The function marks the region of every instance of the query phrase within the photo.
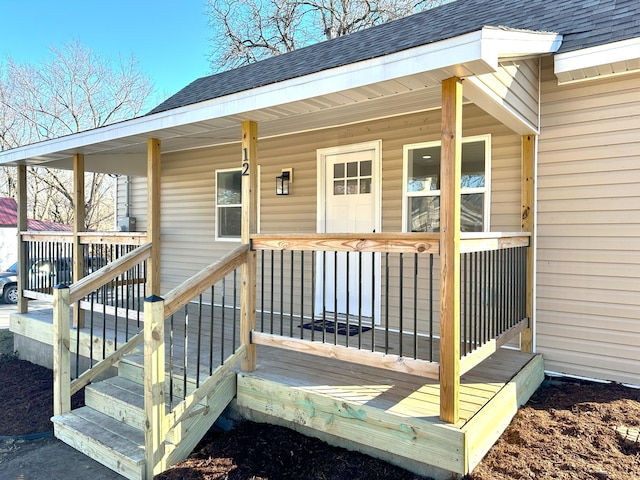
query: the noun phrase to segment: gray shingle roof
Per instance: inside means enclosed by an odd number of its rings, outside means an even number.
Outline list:
[[[149,112],[155,113],[223,96],[282,81],[428,44],[479,30],[485,26],[560,33],[565,37],[559,52],[566,52],[632,38],[640,37],[640,0],[458,0],[449,4],[336,39],[320,43],[249,65],[196,80]]]

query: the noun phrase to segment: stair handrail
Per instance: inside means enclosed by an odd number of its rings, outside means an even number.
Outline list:
[[[143,245],[85,277],[72,285],[59,285],[54,288],[53,303],[53,342],[54,374],[54,415],[60,414],[70,411],[70,397],[114,364],[125,354],[130,352],[142,342],[144,337],[142,333],[133,337],[123,346],[82,374],[72,382],[70,376],[70,320],[71,306],[92,292],[96,290],[151,256],[151,242]]]
[[[212,388],[216,387],[239,361],[246,357],[247,345],[242,345],[197,390],[189,395],[168,414],[165,409],[164,382],[166,374],[164,352],[164,321],[187,304],[195,297],[201,294],[237,268],[247,262],[249,245],[244,243],[222,258],[206,267],[167,293],[164,297],[152,296],[145,299],[144,310],[145,314],[144,337],[144,398],[146,479],[152,479],[155,473],[163,471],[166,467],[167,456],[165,450],[165,440],[169,430],[175,427],[177,423],[191,414],[202,399],[206,397]]]
[[[92,292],[103,286],[115,278],[124,273],[141,262],[150,258],[151,254],[152,243],[146,243],[112,262],[84,277],[70,286],[69,293],[69,300],[71,304],[75,303],[85,297]]]
[[[249,245],[241,245],[225,256],[206,267],[192,277],[168,292],[164,297],[164,317],[167,318],[191,301],[195,297],[209,288],[246,261],[247,252],[249,251]]]

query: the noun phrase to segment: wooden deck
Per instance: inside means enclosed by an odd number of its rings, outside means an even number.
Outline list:
[[[341,446],[362,451],[418,473],[436,478],[450,478],[451,471],[461,476],[471,471],[483,457],[508,425],[519,407],[525,403],[542,382],[544,376],[542,357],[503,348],[489,359],[463,376],[461,380],[460,397],[461,419],[454,426],[440,421],[439,385],[435,380],[267,347],[260,347],[257,354],[258,366],[254,372],[238,374],[237,404],[245,416],[254,420],[283,425]]]
[[[257,352],[257,370],[248,373],[238,372],[236,405],[241,415],[253,420],[284,425],[333,444],[364,452],[420,474],[440,478],[450,478],[451,472],[461,476],[471,471],[506,428],[519,406],[526,402],[544,379],[542,357],[504,348],[461,377],[460,392],[460,420],[454,425],[440,421],[440,387],[438,382],[428,378],[259,345]],[[51,343],[51,310],[41,310],[22,315],[13,314],[10,328],[16,333],[46,343]],[[86,354],[93,343],[94,354],[101,351],[95,339],[102,334],[102,325],[90,338],[87,329],[81,331],[80,345],[81,353]],[[230,320],[225,329],[225,351],[232,354],[233,324]],[[175,363],[181,357],[184,335],[182,331],[174,335]],[[188,365],[190,384],[195,377],[195,348],[189,348]],[[201,348],[209,359],[209,329],[201,331]],[[309,339],[312,331],[293,325],[294,336]],[[118,323],[119,344],[124,339],[125,321]],[[106,338],[114,339],[113,325],[107,322]],[[190,322],[189,335],[196,335],[199,325]],[[136,333],[137,322],[132,320],[129,325],[130,336]],[[358,346],[358,334],[349,338],[350,345]],[[206,378],[207,367],[200,364],[201,379]],[[337,335],[337,344],[346,341],[346,335]],[[180,374],[181,365],[173,364],[175,374]],[[71,336],[72,351],[75,345],[75,329]],[[215,347],[215,356],[222,356],[219,347]],[[365,337],[363,347],[369,348],[370,342]],[[107,342],[107,354],[113,347],[112,343]],[[319,340],[322,332],[314,332],[314,337]],[[392,346],[390,353],[397,353],[397,346]]]

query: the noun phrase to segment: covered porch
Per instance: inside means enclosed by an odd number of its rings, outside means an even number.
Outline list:
[[[468,474],[499,436],[517,410],[543,380],[542,359],[533,352],[534,306],[534,189],[537,124],[537,61],[529,57],[558,47],[556,35],[482,30],[449,47],[493,45],[479,58],[434,56],[435,45],[421,46],[413,56],[397,54],[338,69],[332,81],[322,72],[310,75],[324,90],[311,92],[306,81],[296,78],[241,94],[157,113],[117,125],[22,149],[8,155],[19,171],[20,301],[11,328],[53,345],[56,435],[79,448],[88,441],[78,426],[92,416],[70,412],[70,395],[116,368],[137,393],[133,413],[108,412],[119,424],[137,425],[137,432],[109,435],[117,438],[136,437],[143,448],[113,446],[99,451],[103,461],[129,478],[149,478],[187,455],[218,415],[232,400],[247,417],[284,424],[386,458],[414,471],[438,477]],[[439,232],[412,232],[398,221],[381,232],[291,232],[271,224],[272,233],[258,233],[258,143],[333,128],[347,129],[380,118],[408,118],[417,111],[437,114],[440,109]],[[231,143],[242,174],[240,246],[204,262],[172,288],[175,273],[168,270],[177,242],[190,234],[160,225],[173,205],[163,194],[163,179],[180,175],[178,157],[203,149],[224,149]],[[39,163],[75,169],[75,205],[83,205],[84,168],[123,173],[142,172],[146,177],[146,231],[135,235],[82,232],[83,209],[77,207],[74,233],[67,238],[37,238],[26,230],[26,165]],[[519,139],[519,232],[461,232],[461,167],[463,107],[466,103],[508,126]],[[69,244],[74,276],[50,290],[26,274],[41,242]],[[28,298],[52,298],[52,323],[28,315]],[[87,270],[87,258],[105,257],[101,246],[89,253],[88,245],[127,245],[93,273]],[[340,284],[371,291],[343,310],[335,307]],[[74,355],[89,358],[88,369],[71,367]],[[509,40],[509,51],[500,56],[497,38]],[[166,171],[162,169],[164,154],[177,158]],[[330,268],[334,281],[326,286],[320,279]],[[49,325],[50,337],[33,321]],[[100,400],[95,407],[105,409],[112,400]],[[366,258],[371,271],[358,268]],[[366,312],[363,298],[372,303]]]

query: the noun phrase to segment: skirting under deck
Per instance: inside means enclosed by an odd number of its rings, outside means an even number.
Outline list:
[[[544,379],[542,356],[503,349],[461,378],[460,395],[461,419],[454,425],[439,420],[439,385],[434,380],[262,346],[258,351],[258,368],[252,373],[238,373],[237,404],[242,415],[253,420],[284,425],[333,444],[364,452],[383,459],[419,474],[440,478],[450,478],[451,473],[461,476],[472,471],[507,427],[519,407],[528,400]]]

